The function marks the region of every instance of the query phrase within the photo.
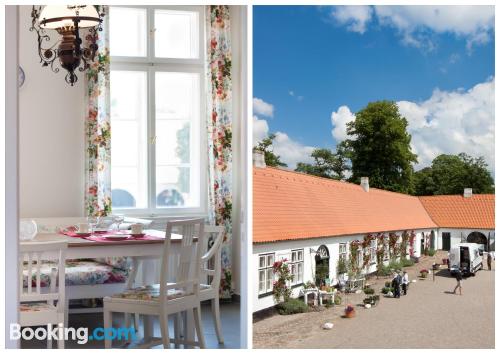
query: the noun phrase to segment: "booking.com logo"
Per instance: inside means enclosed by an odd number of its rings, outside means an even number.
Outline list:
[[[136,340],[136,334],[133,327],[120,327],[116,328],[112,327],[107,328],[99,327],[95,328],[89,336],[89,329],[85,327],[73,328],[72,327],[66,328],[61,323],[56,326],[50,324],[46,327],[38,327],[34,329],[30,327],[21,328],[20,324],[15,323],[10,325],[10,340],[17,340],[22,339],[27,340],[31,340],[34,338],[38,340],[45,340],[50,339],[56,341],[60,339],[67,340],[76,340],[78,344],[85,344],[89,341],[95,340],[100,341],[108,339],[111,340],[121,340],[132,341]]]

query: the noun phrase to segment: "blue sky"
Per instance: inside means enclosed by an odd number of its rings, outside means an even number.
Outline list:
[[[292,167],[296,162],[305,160],[313,147],[335,147],[337,141],[345,138],[345,122],[354,118],[353,114],[372,101],[384,99],[400,102],[400,111],[410,120],[410,131],[414,137],[414,150],[421,156],[418,168],[429,164],[438,153],[457,153],[464,150],[472,155],[484,155],[493,165],[494,109],[494,53],[493,20],[494,12],[493,7],[437,8],[431,13],[419,6],[389,7],[346,6],[328,7],[304,6],[253,6],[253,42],[254,130],[257,141],[265,132],[280,132],[277,150]],[[450,126],[462,125],[468,126],[450,132]],[[472,118],[478,124],[470,124]],[[486,141],[477,141],[486,137]]]

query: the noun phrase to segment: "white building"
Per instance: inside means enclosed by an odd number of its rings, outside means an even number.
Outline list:
[[[390,236],[400,244],[404,233],[414,236],[406,238],[407,254],[418,258],[427,249],[442,248],[442,236],[448,237],[446,232],[450,233],[451,244],[460,242],[460,233],[466,237],[472,232],[482,230],[488,235],[487,231],[468,220],[461,225],[443,222],[439,217],[439,208],[417,197],[371,188],[365,177],[359,185],[263,166],[254,168],[253,175],[253,311],[257,312],[274,305],[272,294],[274,276],[272,266],[275,261],[287,259],[294,278],[291,283],[293,297],[298,297],[305,282],[317,282],[317,269],[327,269],[327,281],[335,281],[338,277],[337,265],[340,258],[349,259],[351,242],[355,240],[362,241],[368,235],[379,235],[378,239],[366,241],[366,247],[357,249],[358,263],[363,273],[371,273],[377,270],[377,250],[383,253],[384,263],[388,262],[390,249],[387,241]],[[486,204],[489,210],[494,203],[494,196],[488,196]],[[445,196],[455,198],[455,204],[460,204],[457,200],[463,196]],[[482,198],[474,195],[469,201]],[[431,216],[424,206],[433,212]],[[489,230],[491,237],[494,227]]]

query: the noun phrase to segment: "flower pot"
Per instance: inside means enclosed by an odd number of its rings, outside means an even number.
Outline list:
[[[355,317],[355,311],[353,310],[354,311],[345,312],[345,317],[347,318],[351,318]]]

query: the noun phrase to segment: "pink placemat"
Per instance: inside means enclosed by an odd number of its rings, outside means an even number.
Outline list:
[[[135,237],[131,236],[129,232],[122,231],[116,232],[101,233],[93,234],[89,236],[82,236],[73,231],[66,230],[61,232],[61,234],[72,237],[76,237],[96,242],[119,242],[128,241],[132,242],[136,241],[153,240],[163,240],[164,238],[152,235],[145,234],[144,236],[140,237]],[[117,234],[130,236],[126,239],[117,239],[119,240],[108,239],[102,236],[111,235],[119,235]]]

